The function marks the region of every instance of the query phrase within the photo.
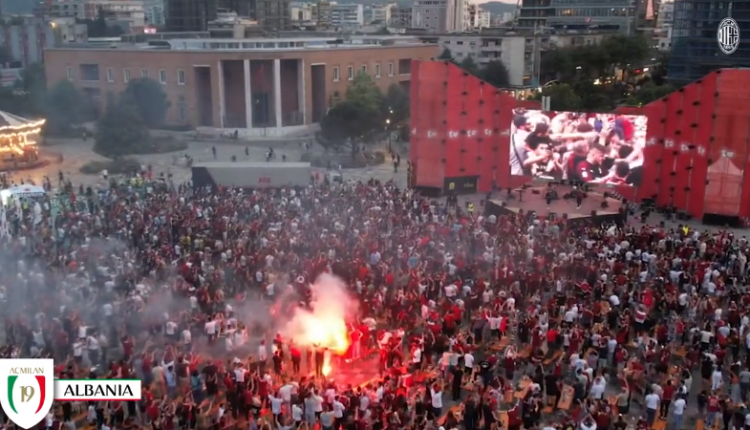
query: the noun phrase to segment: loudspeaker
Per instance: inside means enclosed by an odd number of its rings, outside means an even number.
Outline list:
[[[592,210],[591,212],[591,216],[594,217],[598,216],[597,215],[597,214],[596,210]]]
[[[562,219],[565,220],[569,219],[568,218],[568,214],[567,213],[563,213],[562,215]]]

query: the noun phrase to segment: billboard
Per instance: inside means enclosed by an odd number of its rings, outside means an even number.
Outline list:
[[[626,115],[614,113],[545,112],[537,110],[515,109],[510,130],[510,172],[512,176],[524,176],[542,179],[578,181],[596,184],[638,186],[642,183],[648,117],[641,115]]]

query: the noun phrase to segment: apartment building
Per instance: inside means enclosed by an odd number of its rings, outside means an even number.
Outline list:
[[[340,28],[352,28],[364,26],[364,8],[362,4],[345,4],[333,4],[331,7],[331,22],[332,26]]]

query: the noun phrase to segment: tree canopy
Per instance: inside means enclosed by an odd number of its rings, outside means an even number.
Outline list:
[[[559,84],[546,87],[533,98],[540,101],[542,97],[550,97],[550,109],[557,111],[575,111],[581,109],[581,99],[577,94],[573,87],[567,84]]]
[[[344,100],[331,107],[320,123],[321,130],[319,142],[324,146],[334,149],[339,149],[349,144],[353,154],[357,151],[358,145],[365,144],[377,139],[381,133],[385,133],[387,129],[402,126],[407,121],[409,114],[409,96],[400,85],[394,84],[383,94],[372,77],[365,72],[361,72],[356,76],[349,86]]]
[[[499,59],[488,63],[480,73],[479,77],[488,83],[496,87],[506,87],[510,85],[510,80],[508,71],[504,64]]]
[[[129,81],[122,97],[127,99],[141,116],[144,122],[148,127],[152,128],[163,123],[170,105],[168,98],[161,84],[150,78],[137,78]]]
[[[613,73],[615,67],[626,68],[649,59],[651,52],[648,40],[642,36],[632,36],[616,35],[605,38],[598,44],[557,48],[542,52],[541,60],[541,76],[543,81],[553,80],[568,81],[586,79],[596,79]]]
[[[451,60],[452,58],[452,54],[449,48],[444,48],[441,54],[436,58],[439,60]]]
[[[666,66],[669,58],[664,54],[653,52],[648,40],[642,36],[630,36],[618,35],[605,38],[599,44],[559,48],[542,52],[542,57],[540,78],[541,82],[564,84],[571,88],[578,99],[564,104],[579,105],[581,110],[590,111],[604,111],[613,109],[622,104],[635,105],[644,105],[676,90],[673,86],[666,85]],[[536,98],[556,92],[566,90],[545,88],[542,94],[537,94]],[[553,95],[552,100],[553,107],[557,102]],[[644,74],[646,66],[651,69]]]
[[[143,152],[142,148],[149,146],[151,141],[148,129],[142,116],[130,98],[124,96],[117,99],[113,96],[108,98],[105,111],[98,123],[95,138],[94,151],[102,155],[110,157],[118,157],[130,154]]]
[[[664,97],[675,91],[677,89],[670,85],[657,85],[652,82],[647,82],[635,91],[627,98],[625,103],[628,105],[637,106],[642,106]]]
[[[44,107],[45,117],[47,118],[46,129],[49,134],[64,134],[69,130],[72,125],[80,124],[93,117],[92,109],[92,105],[70,81],[62,80],[50,89],[45,97],[46,103]]]
[[[383,95],[370,75],[364,72],[359,72],[347,89],[345,100],[334,105],[323,118],[320,123],[321,136],[332,146],[337,147],[347,144],[352,144],[353,151],[357,143],[363,143],[372,132],[379,130],[384,130],[386,125],[383,113]]]
[[[458,64],[464,71],[470,74],[475,75],[479,75],[480,70],[479,67],[471,55],[468,55]]]

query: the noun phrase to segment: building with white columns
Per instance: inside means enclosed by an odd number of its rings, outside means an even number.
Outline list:
[[[157,46],[125,44],[107,47],[89,47],[79,46],[45,50],[45,65],[48,83],[68,79],[103,108],[108,92],[115,94],[125,89],[129,80],[146,76],[162,84],[171,105],[166,118],[168,124],[236,131],[243,136],[279,136],[297,131],[317,122],[333,104],[344,98],[348,85],[357,73],[366,72],[384,90],[394,83],[409,89],[412,59],[426,60],[439,56],[438,47],[408,36],[356,36],[345,40],[330,38],[195,39],[176,39],[160,41]]]

